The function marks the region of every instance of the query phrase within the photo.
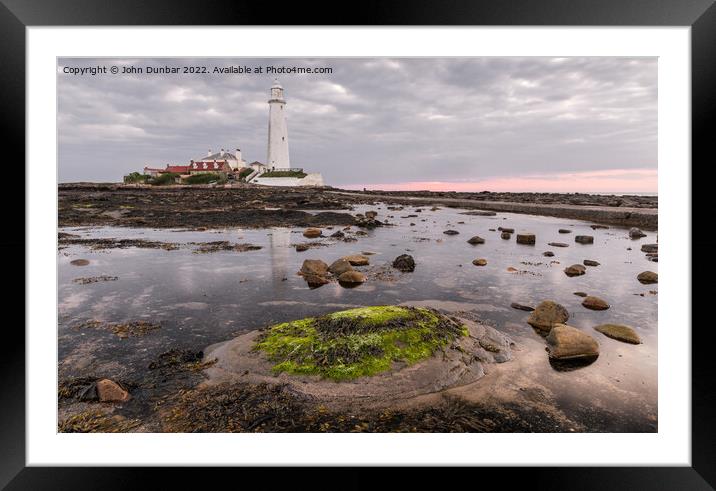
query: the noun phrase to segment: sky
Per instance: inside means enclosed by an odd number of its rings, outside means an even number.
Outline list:
[[[291,166],[322,173],[326,184],[342,188],[410,190],[592,192],[657,192],[657,59],[614,57],[488,57],[480,58],[293,58],[289,59],[59,58],[57,73],[59,182],[94,181],[121,181],[123,175],[147,166],[163,168],[167,164],[183,164],[206,155],[208,150],[241,148],[245,160],[266,162],[270,86],[277,77],[284,88]],[[330,73],[266,73],[268,68],[328,68]],[[253,73],[217,73],[214,68],[249,67]],[[147,67],[177,67],[180,73],[148,73]],[[182,73],[185,67],[202,67],[209,73]],[[108,73],[78,72],[92,67],[105,67]],[[142,68],[144,73],[121,73],[124,68]],[[113,75],[109,68],[115,67],[121,72]]]

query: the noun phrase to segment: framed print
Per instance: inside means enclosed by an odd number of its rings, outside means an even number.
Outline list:
[[[712,402],[705,331],[692,328],[692,161],[705,158],[706,127],[712,116],[716,8],[709,2],[554,2],[366,4],[347,24],[291,6],[277,14],[263,5],[127,4],[4,1],[0,10],[3,28],[3,129],[18,148],[8,166],[24,160],[25,200],[9,182],[4,205],[17,233],[4,240],[8,251],[25,246],[25,332],[16,331],[2,374],[6,394],[1,481],[8,489],[112,486],[142,483],[150,466],[479,466],[489,473],[509,465],[550,487],[711,489],[715,483]],[[25,202],[24,226],[16,209]]]

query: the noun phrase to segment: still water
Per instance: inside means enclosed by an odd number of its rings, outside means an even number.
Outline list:
[[[657,387],[657,285],[641,285],[635,277],[644,270],[657,271],[657,263],[647,261],[640,244],[657,242],[654,232],[639,240],[630,239],[626,228],[591,229],[589,222],[505,213],[494,216],[462,215],[465,210],[446,208],[435,210],[407,206],[402,210],[388,210],[384,204],[354,207],[356,213],[371,209],[395,226],[378,227],[352,243],[330,238],[305,239],[300,228],[228,229],[200,231],[90,227],[60,229],[87,238],[141,239],[181,244],[177,250],[131,248],[96,250],[75,244],[58,250],[59,377],[98,376],[132,379],[161,353],[173,348],[200,349],[243,332],[278,322],[357,306],[407,303],[428,305],[451,312],[466,312],[512,337],[518,345],[517,357],[531,358],[528,377],[549,390],[564,408],[600,405],[613,407],[646,424],[637,431],[655,431]],[[572,372],[558,372],[549,365],[542,338],[525,322],[530,313],[510,308],[512,302],[534,306],[545,298],[559,302],[570,311],[569,324],[584,330],[599,341],[601,354],[594,364]],[[368,273],[368,281],[357,288],[344,288],[334,282],[312,290],[297,273],[304,259],[321,259],[329,264],[342,256],[369,251],[371,266],[356,268]],[[161,323],[161,328],[146,335],[122,339],[105,330],[80,329],[76,326],[88,320],[116,323],[143,320]],[[609,339],[591,328],[604,322],[633,326],[644,342],[636,347]],[[199,253],[188,243],[224,240],[261,246],[257,251]],[[536,233],[537,243],[532,246],[501,239],[498,226]],[[612,308],[598,312],[582,308],[578,290],[604,298]],[[407,253],[414,257],[417,265],[414,273],[400,273],[388,267],[396,256]],[[569,278],[563,268],[587,259],[598,261],[601,265],[587,268],[586,275]],[[118,280],[78,285],[73,279],[106,275]],[[293,244],[319,241],[327,245],[297,253]],[[594,235],[593,245],[575,244],[574,235]],[[487,241],[477,246],[466,243],[473,234]],[[620,430],[619,425],[600,422],[596,428]],[[89,259],[88,266],[71,266],[70,260]],[[475,258],[486,258],[487,267],[472,266]],[[569,244],[564,248],[548,246],[549,241]],[[585,380],[595,391],[584,395]],[[572,230],[570,234],[558,234],[560,227]],[[460,231],[458,235],[442,234],[449,229]],[[554,258],[541,255],[553,250]],[[324,230],[325,236],[340,229]]]

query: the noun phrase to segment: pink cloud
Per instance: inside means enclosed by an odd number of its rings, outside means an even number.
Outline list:
[[[408,191],[419,190],[469,192],[487,191],[500,192],[577,192],[591,193],[602,192],[658,192],[658,175],[656,169],[609,169],[607,170],[531,175],[511,177],[493,177],[471,181],[411,181],[398,183],[370,184],[356,184],[341,186],[347,189],[358,189]]]

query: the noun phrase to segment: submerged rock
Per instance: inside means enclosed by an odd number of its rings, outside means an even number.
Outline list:
[[[584,235],[578,235],[576,236],[575,237],[575,241],[576,243],[585,244],[593,244],[594,240],[594,236]]]
[[[602,324],[604,325],[595,326],[594,329],[603,334],[613,339],[632,344],[641,344],[642,340],[633,328],[624,325],[610,324]]]
[[[576,276],[580,276],[586,273],[586,269],[584,265],[579,264],[575,264],[565,268],[564,272],[567,276],[572,277]]]
[[[658,283],[658,274],[654,272],[650,271],[644,271],[637,276],[638,281],[643,284],[651,284]]]
[[[321,229],[317,228],[308,228],[303,232],[303,236],[307,238],[316,238],[321,237],[322,233]]]
[[[632,227],[629,232],[629,234],[630,238],[635,239],[646,237],[646,235],[641,229],[634,227]]]
[[[486,266],[487,264],[487,260],[483,258],[479,258],[472,261],[472,264],[476,266]]]
[[[514,302],[509,306],[514,309],[531,312],[535,310],[534,308],[530,306],[524,305]]]
[[[406,254],[404,254],[399,256],[393,261],[392,266],[400,271],[405,272],[413,272],[415,269],[415,262],[413,256]]]
[[[565,307],[551,300],[547,300],[540,303],[534,310],[528,318],[527,323],[536,328],[545,331],[550,331],[554,325],[565,323],[569,318],[569,314]]]
[[[574,327],[562,324],[557,324],[552,329],[546,339],[550,358],[561,360],[578,359],[582,358],[591,359],[596,359],[599,355],[599,344],[594,338]]]
[[[518,244],[533,245],[535,244],[536,238],[535,234],[531,233],[518,233],[516,237],[516,241]]]
[[[582,306],[591,310],[606,310],[610,307],[608,303],[604,300],[598,297],[592,296],[588,296],[583,299]]]
[[[467,241],[467,242],[472,245],[483,244],[485,243],[485,239],[478,236],[474,236]]]

